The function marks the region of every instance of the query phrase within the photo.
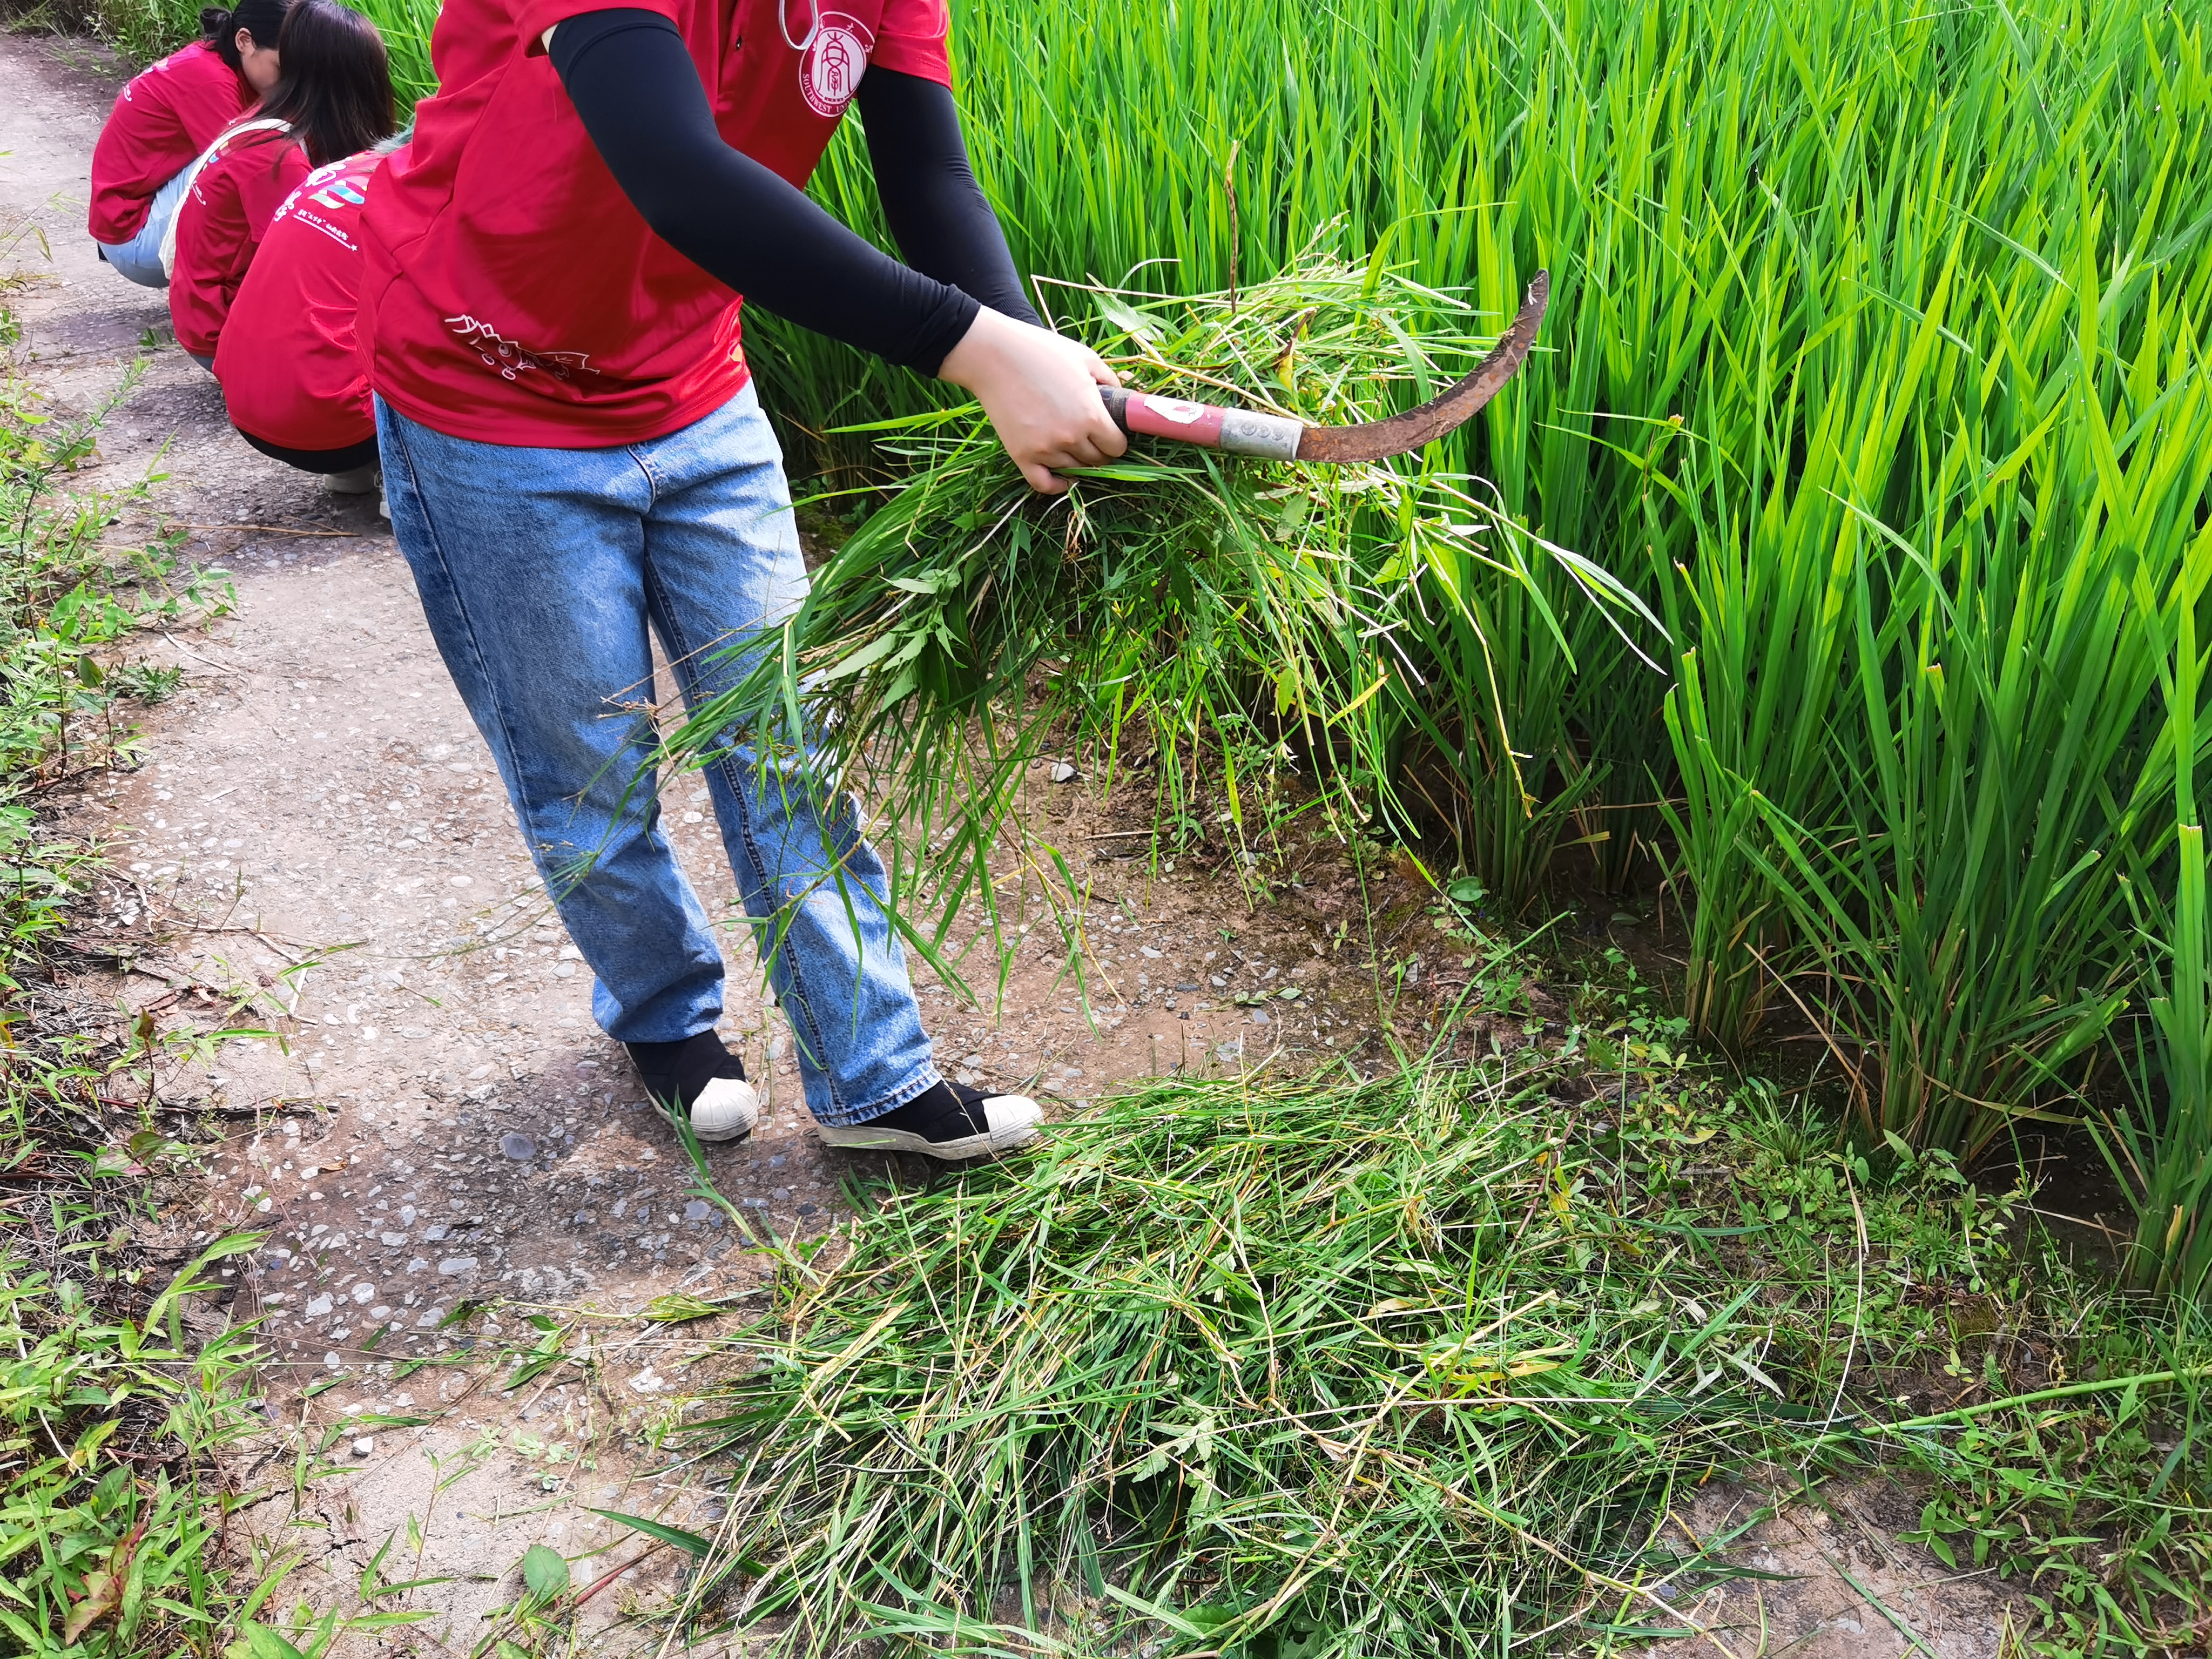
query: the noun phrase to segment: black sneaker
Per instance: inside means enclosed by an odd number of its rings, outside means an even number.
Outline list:
[[[1033,1099],[1016,1095],[992,1095],[955,1083],[941,1081],[919,1097],[892,1111],[863,1123],[839,1127],[817,1125],[817,1133],[825,1146],[846,1149],[871,1149],[916,1152],[950,1162],[998,1155],[1036,1139],[1043,1110]]]
[[[761,1115],[757,1094],[745,1079],[740,1059],[727,1050],[716,1033],[710,1030],[681,1042],[657,1043],[635,1042],[624,1045],[652,1099],[665,1111],[688,1118],[695,1135],[704,1143],[744,1139],[752,1130]]]

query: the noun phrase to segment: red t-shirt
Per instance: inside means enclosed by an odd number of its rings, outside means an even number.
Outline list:
[[[181,348],[196,356],[212,356],[243,278],[278,208],[312,170],[302,148],[274,132],[234,128],[217,140],[177,210],[175,258],[167,292],[174,333]]]
[[[129,242],[143,225],[152,197],[185,167],[257,99],[252,89],[210,45],[199,41],[154,64],[124,87],[96,143],[91,166],[88,230],[94,240],[113,246]]]
[[[431,39],[440,92],[420,106],[410,153],[387,164],[367,212],[361,325],[376,391],[410,418],[453,437],[512,446],[611,447],[674,432],[723,404],[746,382],[736,295],[653,234],[605,167],[538,41],[550,25],[614,3],[637,5],[670,17],[688,43],[724,140],[798,186],[808,180],[868,63],[949,84],[945,0],[447,0]]]
[[[267,443],[301,450],[333,450],[354,446],[374,435],[371,398],[356,331],[361,276],[360,218],[372,179],[386,158],[372,150],[317,169],[281,204],[240,286],[215,356],[215,369],[234,425]]]

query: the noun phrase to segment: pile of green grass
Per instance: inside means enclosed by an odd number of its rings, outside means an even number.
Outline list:
[[[846,1241],[784,1266],[776,1315],[730,1341],[750,1368],[708,1399],[694,1440],[734,1459],[730,1510],[684,1607],[697,1628],[762,1626],[781,1653],[832,1654],[877,1638],[900,1652],[1298,1655],[1512,1652],[1686,1632],[1679,1612],[1723,1565],[1662,1528],[1696,1484],[1756,1463],[1807,1480],[1878,1459],[1923,1472],[1929,1535],[1950,1553],[2035,1574],[2053,1627],[2100,1622],[2114,1653],[2155,1644],[2164,1620],[2203,1602],[2186,1581],[2212,1550],[2197,1423],[2212,1350],[2202,1322],[2138,1322],[2106,1301],[2054,1308],[2016,1236],[2018,1196],[1978,1194],[1941,1158],[1882,1171],[1757,1092],[1699,1108],[1663,1085],[1621,1121],[1552,1098],[1560,1070],[1489,1067],[1340,1085],[1224,1081],[1156,1086],[1057,1129],[1035,1158],[910,1191],[878,1190]],[[2061,1329],[2094,1380],[2069,1385],[2050,1344]]]
[[[889,1196],[791,1312],[789,1335],[754,1337],[761,1364],[700,1433],[732,1437],[741,1462],[720,1568],[747,1620],[787,1613],[790,1650],[834,1653],[867,1633],[951,1640],[957,1650],[1018,1650],[1024,1630],[1078,1641],[1100,1616],[1137,1613],[1171,1651],[1222,1650],[1395,1653],[1484,1650],[1550,1628],[1644,1623],[1657,1521],[1680,1488],[1761,1445],[1781,1402],[1761,1379],[1800,1376],[1770,1311],[1744,1295],[1684,1311],[1678,1242],[1589,1202],[1568,1117],[1537,1097],[1510,1103],[1495,1081],[1442,1076],[1346,1090],[1268,1090],[1235,1083],[1155,1090],[1061,1130],[1019,1176],[973,1177],[918,1197]]]

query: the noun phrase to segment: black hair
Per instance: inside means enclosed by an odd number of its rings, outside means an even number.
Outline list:
[[[236,39],[238,30],[246,29],[257,46],[266,48],[278,46],[283,23],[294,0],[239,0],[234,8],[207,7],[199,13],[203,38],[234,72],[243,69]]]
[[[285,122],[287,131],[270,137],[277,142],[300,144],[312,165],[321,166],[365,150],[392,134],[397,125],[387,52],[380,33],[369,20],[335,0],[293,0],[279,35],[280,78],[261,101],[256,117]]]

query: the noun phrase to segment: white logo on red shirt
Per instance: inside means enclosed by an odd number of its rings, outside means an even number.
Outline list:
[[[799,85],[805,101],[817,114],[834,118],[842,115],[864,76],[874,43],[872,33],[863,23],[845,13],[824,12],[799,58]]]
[[[549,373],[558,380],[568,380],[574,372],[599,373],[587,367],[588,354],[574,352],[537,352],[506,338],[489,325],[467,314],[445,319],[446,325],[460,341],[477,350],[483,365],[510,382],[517,380],[523,370],[536,369]]]

